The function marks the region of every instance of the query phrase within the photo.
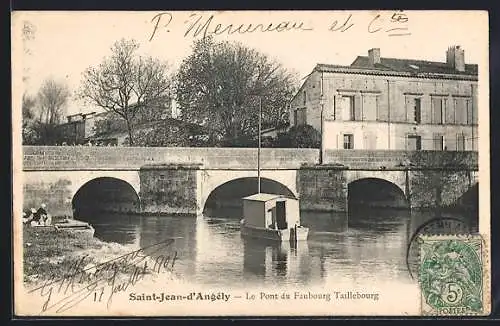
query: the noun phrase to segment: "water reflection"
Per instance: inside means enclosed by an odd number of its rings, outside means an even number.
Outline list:
[[[309,240],[292,247],[289,243],[276,243],[260,240],[242,238],[239,231],[239,217],[231,217],[230,212],[217,217],[203,217],[197,218],[154,216],[109,215],[95,216],[93,220],[89,220],[95,227],[97,237],[105,241],[120,243],[129,246],[149,246],[167,239],[175,239],[169,251],[177,251],[178,259],[175,268],[176,273],[185,280],[215,286],[245,287],[250,284],[263,285],[307,285],[344,282],[354,283],[387,281],[395,283],[411,281],[407,268],[407,249],[413,233],[421,225],[435,216],[431,213],[416,213],[403,210],[372,209],[367,211],[350,212],[349,217],[342,213],[324,213],[302,212],[302,222],[310,228]],[[477,219],[471,218],[472,223]]]

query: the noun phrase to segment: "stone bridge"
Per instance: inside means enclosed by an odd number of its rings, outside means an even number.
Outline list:
[[[154,214],[200,215],[209,207],[228,204],[231,200],[257,192],[257,148],[141,148],[137,147],[23,146],[22,170],[15,178],[15,184],[22,177],[24,208],[35,207],[45,201],[53,215],[84,214],[85,210],[96,209],[117,212],[135,212]],[[477,152],[393,151],[367,151],[351,150],[325,151],[323,164],[318,164],[319,149],[270,149],[264,148],[261,152],[261,191],[300,197],[302,209],[333,211],[347,211],[350,204],[369,203],[373,200],[382,206],[407,207],[451,206],[462,203],[471,191],[477,191]]]

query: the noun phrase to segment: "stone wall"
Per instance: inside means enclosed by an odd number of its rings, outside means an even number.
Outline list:
[[[300,197],[300,207],[304,210],[331,211],[347,211],[347,196],[348,190],[343,168],[342,170],[335,167],[304,167],[299,170],[297,174],[297,186]]]
[[[468,171],[444,170],[440,171],[423,170],[417,171],[409,171],[410,191],[410,200],[412,208],[434,208],[439,207],[443,208],[460,206],[460,197],[476,184],[471,180],[471,173]]]
[[[477,170],[478,162],[478,152],[470,151],[459,152],[455,151],[407,151],[385,150],[376,151],[364,150],[326,150],[324,153],[324,164],[340,164],[352,169],[361,168],[359,169],[403,168],[404,166],[415,167],[433,168],[454,167]]]
[[[200,167],[196,165],[149,165],[141,168],[140,173],[141,190],[140,194],[142,213],[147,214],[152,214],[183,215],[193,216],[197,214],[197,175],[196,171]]]
[[[38,209],[42,203],[46,204],[49,213],[54,216],[72,216],[71,201],[72,193],[69,187],[71,181],[62,177],[60,179],[54,182],[46,180],[47,181],[41,180],[30,183],[25,183],[23,186],[23,210],[33,208]]]
[[[192,148],[170,147],[99,147],[77,146],[23,146],[23,170],[53,170],[76,169],[88,170],[97,169],[139,169],[142,165],[167,163],[176,164],[203,164],[204,168],[247,169],[257,169],[257,148]],[[313,164],[318,162],[319,150],[315,149],[276,149],[262,148],[261,153],[261,168],[291,169],[298,168],[305,163]]]

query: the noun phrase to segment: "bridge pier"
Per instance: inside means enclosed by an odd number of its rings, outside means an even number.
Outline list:
[[[197,172],[202,164],[156,164],[142,166],[139,172],[141,193],[140,195],[142,214],[167,215],[197,216],[198,212],[197,194],[198,190]]]
[[[300,197],[300,207],[302,210],[321,211],[327,211],[348,212],[348,190],[346,177],[344,172],[346,168],[341,166],[331,165],[315,165],[313,166],[302,166],[297,173],[297,186]]]

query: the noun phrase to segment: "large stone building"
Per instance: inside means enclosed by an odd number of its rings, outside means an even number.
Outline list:
[[[375,48],[368,51],[368,56],[358,56],[350,66],[318,64],[307,77],[297,94],[293,98],[290,107],[290,125],[309,124],[322,133],[323,149],[440,150],[466,151],[471,150],[477,151],[477,126],[478,116],[477,103],[478,65],[465,63],[464,50],[459,46],[452,46],[446,50],[446,62],[435,62],[418,60],[386,58],[381,57],[380,49]]]

